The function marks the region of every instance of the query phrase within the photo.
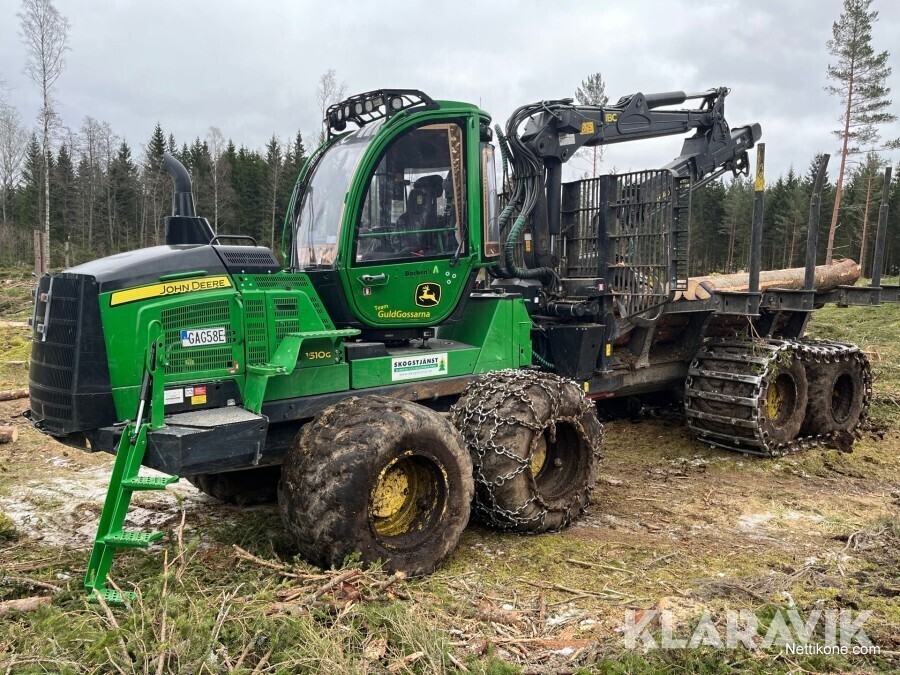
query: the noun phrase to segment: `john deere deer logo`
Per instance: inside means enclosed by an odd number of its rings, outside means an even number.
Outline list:
[[[432,307],[439,304],[441,296],[441,286],[436,283],[422,283],[417,286],[415,294],[415,301],[418,306],[427,307]]]

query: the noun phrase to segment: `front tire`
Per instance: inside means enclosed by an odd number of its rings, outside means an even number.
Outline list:
[[[323,410],[313,422],[304,426],[284,460],[278,498],[283,520],[304,558],[324,568],[342,565],[346,557],[358,552],[365,563],[383,562],[386,568],[413,576],[430,573],[454,550],[469,518],[473,489],[471,462],[454,427],[439,414],[415,403],[380,396],[349,397]]]
[[[451,412],[452,421],[462,433],[474,464],[476,486],[474,512],[480,521],[499,528],[526,533],[539,533],[564,528],[586,511],[596,479],[603,431],[595,410],[576,383],[552,374],[527,370],[510,370],[483,376],[471,384]]]

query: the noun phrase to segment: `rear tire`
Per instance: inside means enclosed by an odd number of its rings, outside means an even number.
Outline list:
[[[481,522],[495,527],[526,533],[539,533],[564,528],[586,511],[596,479],[603,431],[595,409],[575,383],[552,374],[526,370],[510,370],[483,376],[471,384],[451,412],[452,421],[462,433],[474,464],[476,489],[473,511]]]
[[[868,406],[867,391],[867,369],[862,356],[852,355],[848,359],[835,362],[809,363],[807,367],[807,375],[809,382],[809,399],[803,430],[806,435],[826,435],[838,432],[850,432],[858,425],[865,413]]]
[[[781,358],[789,359],[788,363],[782,363],[777,360],[774,365],[769,366],[770,371],[764,380],[760,401],[759,422],[762,435],[767,441],[776,445],[788,444],[798,436],[803,423],[809,398],[808,383],[804,367],[797,355],[790,353]]]
[[[198,474],[186,477],[188,481],[203,493],[225,503],[242,506],[247,506],[276,502],[277,490],[281,472],[280,465],[212,474]]]
[[[358,552],[365,564],[381,560],[386,568],[413,576],[430,573],[454,550],[469,518],[473,491],[472,466],[457,431],[443,416],[416,403],[379,396],[349,397],[323,410],[313,422],[304,426],[284,460],[278,498],[283,520],[304,558],[324,568],[342,565],[346,557]]]

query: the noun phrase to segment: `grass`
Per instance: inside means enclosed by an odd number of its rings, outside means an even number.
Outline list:
[[[29,316],[33,308],[31,294],[35,284],[29,271],[19,271],[11,274],[0,269],[0,316],[7,320],[23,320]]]
[[[311,576],[320,572],[297,558],[272,506],[243,509],[217,504],[179,486],[178,493],[141,496],[140,508],[158,517],[167,536],[159,547],[119,555],[113,569],[114,581],[141,594],[129,611],[88,604],[81,589],[89,543],[102,497],[88,488],[110,466],[111,458],[64,448],[31,430],[17,415],[26,402],[0,403],[0,419],[18,423],[22,435],[14,446],[0,445],[0,602],[48,593],[27,580],[59,586],[49,605],[33,612],[7,614],[0,619],[0,673],[274,672],[409,673],[464,672],[500,674],[530,672],[625,673],[685,672],[726,673],[897,671],[897,656],[789,656],[781,652],[714,649],[625,650],[619,630],[626,611],[673,607],[686,627],[707,610],[721,626],[727,610],[748,609],[765,622],[790,600],[804,613],[820,607],[873,610],[865,631],[884,651],[900,651],[900,483],[900,405],[900,306],[877,309],[827,307],[814,314],[808,332],[817,337],[858,342],[870,355],[877,380],[872,426],[848,454],[824,447],[768,462],[701,446],[689,436],[677,410],[606,423],[605,456],[592,507],[576,528],[537,537],[519,537],[471,525],[445,566],[430,577],[400,582],[373,599],[343,608],[292,613],[278,610],[279,594],[301,582],[237,555],[234,544],[291,573]],[[0,388],[27,386],[27,369],[1,363],[28,359],[28,330],[0,325]],[[186,523],[181,540],[176,534],[183,513]],[[61,486],[59,491],[36,490],[40,486]]]

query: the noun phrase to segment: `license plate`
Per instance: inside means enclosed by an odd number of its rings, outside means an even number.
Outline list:
[[[194,347],[218,344],[223,344],[227,342],[226,335],[226,329],[222,327],[197,329],[183,330],[181,332],[182,347]]]

